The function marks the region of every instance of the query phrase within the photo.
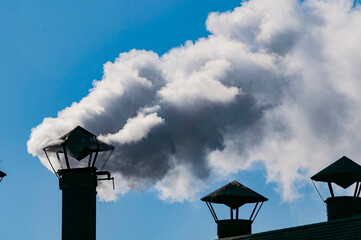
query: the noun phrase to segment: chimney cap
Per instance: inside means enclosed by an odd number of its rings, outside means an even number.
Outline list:
[[[83,128],[78,126],[61,137],[55,142],[44,148],[44,150],[49,152],[64,153],[64,147],[66,147],[70,155],[76,159],[80,161],[87,156],[92,152],[100,152],[104,151],[113,150],[114,146],[105,143],[97,139],[95,135]]]
[[[310,178],[315,181],[328,182],[333,182],[338,185],[345,189],[351,185],[356,182],[361,182],[361,166],[345,156],[339,159]]]
[[[224,204],[233,209],[235,209],[247,203],[251,203],[264,202],[268,200],[268,199],[254,191],[234,180],[230,183],[229,183],[207,195],[200,200],[207,202]]]

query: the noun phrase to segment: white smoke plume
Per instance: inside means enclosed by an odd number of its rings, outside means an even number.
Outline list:
[[[350,0],[252,0],[242,2],[240,6],[231,11],[220,13],[211,13],[206,22],[210,35],[194,42],[190,41],[160,56],[151,51],[135,50],[120,54],[116,61],[105,63],[103,80],[94,82],[89,94],[80,101],[59,112],[57,118],[47,118],[32,130],[28,145],[29,153],[40,158],[41,162],[49,168],[47,161],[42,152],[42,147],[78,125],[82,126],[117,148],[106,166],[118,179],[115,193],[103,183],[98,191],[101,198],[107,200],[116,200],[116,193],[123,194],[131,189],[142,190],[152,188],[157,190],[161,199],[172,201],[192,200],[213,179],[220,179],[249,168],[254,162],[261,162],[266,170],[268,182],[275,182],[283,199],[291,200],[302,194],[301,186],[311,175],[344,154],[359,162],[361,155],[361,133],[358,128],[361,124],[361,10],[359,5]]]

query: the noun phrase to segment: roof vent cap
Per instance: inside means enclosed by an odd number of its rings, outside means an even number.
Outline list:
[[[328,220],[334,220],[342,218],[358,216],[361,215],[361,200],[360,196],[361,186],[361,166],[345,156],[342,157],[310,178],[314,181],[327,182],[331,196],[325,200],[327,206],[327,210]],[[335,196],[332,186],[332,182],[333,183],[345,189],[356,183],[356,184],[353,196]]]
[[[251,234],[251,225],[256,217],[258,213],[264,202],[268,200],[268,199],[259,194],[236,181],[233,181],[200,199],[206,203],[214,219],[217,224],[217,229],[218,237],[222,238],[243,235],[247,234]],[[219,220],[213,208],[212,203],[220,204],[224,204],[230,208],[230,219],[223,220]],[[239,219],[239,207],[249,203],[255,203],[255,206],[253,210],[249,219]],[[235,210],[235,216],[233,215]]]

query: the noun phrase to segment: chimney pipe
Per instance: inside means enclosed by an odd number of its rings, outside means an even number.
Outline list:
[[[326,199],[327,211],[327,213],[328,221],[340,219],[350,217],[360,216],[361,214],[361,198],[357,197],[347,196],[339,196],[337,197],[331,197]]]
[[[113,189],[114,187],[114,180],[109,172],[105,171],[101,171],[104,166],[107,162],[114,148],[113,146],[105,143],[97,139],[95,135],[90,132],[79,126],[74,129],[60,138],[52,144],[43,149],[45,154],[48,159],[50,165],[59,179],[59,187],[62,192],[62,240],[96,240],[96,193],[97,182],[100,180],[113,180]],[[105,152],[110,151],[108,158],[104,160],[104,163],[99,172],[95,166],[99,152]],[[81,163],[77,164],[77,168],[72,168],[71,163],[75,161],[80,161],[86,158],[88,156],[87,164]],[[56,163],[54,164],[50,161],[48,153],[54,153]],[[55,170],[54,166],[63,166],[63,169]],[[100,178],[98,177],[106,175],[106,177]]]
[[[96,240],[96,193],[97,181],[96,170],[93,166],[89,168],[64,169],[58,171],[59,177],[59,186],[62,191],[62,240]]]

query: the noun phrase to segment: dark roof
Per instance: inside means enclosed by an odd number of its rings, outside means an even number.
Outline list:
[[[223,238],[219,240],[287,240],[310,240],[317,239],[338,240],[342,239],[353,240],[357,240],[361,239],[361,217],[359,216],[357,217],[349,218],[307,225],[282,229],[248,235],[239,236],[235,237]]]
[[[328,182],[333,182],[341,187],[346,188],[356,182],[361,182],[361,166],[345,156],[344,156],[338,160],[319,172],[310,178],[315,181]]]
[[[203,201],[214,203],[224,204],[234,209],[240,207],[246,203],[250,203],[263,202],[268,200],[268,199],[234,180],[230,183],[216,190],[200,199]]]
[[[64,147],[66,147],[67,152],[73,157],[78,160],[81,160],[88,155],[93,152],[98,152],[112,150],[115,148],[111,145],[98,140],[96,136],[85,129],[79,126],[78,126],[72,130],[61,137],[54,143],[44,148],[45,151],[62,153],[64,151]]]
[[[7,174],[1,171],[0,172],[0,177],[5,177]]]

